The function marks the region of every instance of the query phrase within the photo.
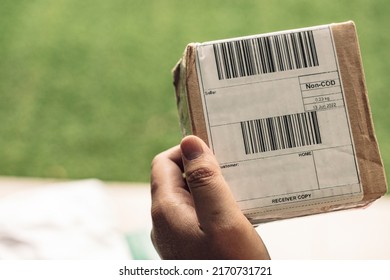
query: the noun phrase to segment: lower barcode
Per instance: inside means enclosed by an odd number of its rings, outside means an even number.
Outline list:
[[[273,117],[246,121],[241,122],[241,128],[244,146],[246,154],[252,154],[278,150],[306,146],[320,144],[322,143],[318,120],[316,111],[311,111],[300,113]]]

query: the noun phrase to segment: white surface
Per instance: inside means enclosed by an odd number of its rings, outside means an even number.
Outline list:
[[[94,180],[84,180],[75,182],[59,183],[43,188],[34,188],[8,195],[0,200],[0,259],[126,259],[131,258],[125,239],[118,227],[118,223],[113,215],[111,204],[105,191],[104,185],[100,181]]]

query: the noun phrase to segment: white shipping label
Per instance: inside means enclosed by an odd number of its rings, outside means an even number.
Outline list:
[[[342,84],[331,30],[329,26],[320,26],[315,28],[304,29],[204,43],[197,46],[197,68],[210,146],[218,159],[224,175],[232,190],[242,210],[248,214],[270,213],[275,210],[309,207],[314,204],[330,205],[342,202],[358,201],[362,199],[362,190]]]

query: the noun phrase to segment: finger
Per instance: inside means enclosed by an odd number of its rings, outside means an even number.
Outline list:
[[[222,175],[221,170],[217,161],[211,150],[207,146],[201,139],[195,136],[188,136],[183,139],[181,143],[181,148],[187,184],[192,194],[198,219],[201,226],[204,231],[211,230],[217,228],[221,225],[228,225],[239,218],[242,219],[242,214],[229,188]]]
[[[155,201],[157,199],[164,199],[164,197],[169,196],[178,192],[178,189],[186,189],[186,184],[182,177],[183,171],[183,166],[181,156],[181,152],[179,146],[176,146],[166,151],[161,153],[154,158],[152,162],[151,173],[151,189],[152,201]]]

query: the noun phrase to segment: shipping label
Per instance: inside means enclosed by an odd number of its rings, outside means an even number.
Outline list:
[[[266,215],[276,210],[292,211],[318,204],[329,205],[362,200],[362,194],[356,157],[337,58],[331,30],[328,25],[319,27],[202,43],[197,46],[197,68],[210,146],[218,159],[224,176],[231,188],[242,210],[248,215]]]

